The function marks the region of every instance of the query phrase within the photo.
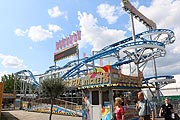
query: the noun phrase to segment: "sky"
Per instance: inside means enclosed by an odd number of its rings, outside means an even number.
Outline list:
[[[131,29],[130,18],[129,14],[123,10],[121,0],[49,0],[6,0],[4,1],[0,0],[0,51],[0,76],[17,72],[24,69],[32,71],[34,75],[43,74],[50,66],[54,65],[54,54],[56,52],[56,42],[66,37],[79,30],[81,31],[81,40],[78,41],[80,54],[80,58],[82,58],[85,52],[87,57],[92,55],[92,51],[96,51],[100,50],[104,47],[113,43],[124,39],[132,35]],[[180,0],[129,0],[133,5],[147,17],[155,22],[158,28],[174,30],[176,40],[173,44],[166,47],[167,56],[156,59],[158,75],[175,75],[180,74],[180,40],[179,42],[180,34],[180,13],[179,15],[180,7]],[[148,30],[145,26],[135,20],[135,30],[136,34]],[[57,62],[57,66],[63,66],[69,61],[77,59],[77,55],[69,58],[64,59]],[[152,73],[151,64],[146,69],[146,74]]]

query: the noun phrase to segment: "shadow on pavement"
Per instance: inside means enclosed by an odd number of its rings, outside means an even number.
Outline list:
[[[10,113],[6,111],[2,111],[1,115],[1,119],[0,120],[20,120],[18,119]]]

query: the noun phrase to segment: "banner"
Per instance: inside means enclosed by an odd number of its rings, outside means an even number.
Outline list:
[[[78,37],[77,36],[78,40],[81,40],[81,31],[77,31]]]
[[[74,42],[77,42],[77,37],[76,33],[73,33],[74,38]]]
[[[57,42],[56,43],[56,49],[58,52],[59,49],[63,49],[67,47],[68,47],[74,43],[78,42],[77,41],[77,40],[81,40],[81,31],[77,31],[77,33],[73,33],[73,34],[68,36],[64,38],[63,38]]]

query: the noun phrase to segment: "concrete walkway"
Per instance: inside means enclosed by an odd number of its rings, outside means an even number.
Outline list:
[[[49,114],[45,113],[41,113],[31,112],[20,110],[15,110],[11,111],[2,111],[2,113],[5,117],[6,115],[7,120],[49,120]],[[53,114],[52,116],[52,120],[82,120],[82,118],[80,117],[74,117],[70,116],[58,115]],[[163,120],[163,118],[157,118],[154,120]]]
[[[2,115],[6,116],[7,120],[49,120],[49,114],[45,113],[41,113],[31,112],[20,110],[15,110],[13,111],[2,111]],[[82,120],[82,118],[80,117],[74,117],[70,116],[58,115],[53,114],[52,116],[52,120]]]

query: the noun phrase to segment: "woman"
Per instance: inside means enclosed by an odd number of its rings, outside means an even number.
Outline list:
[[[168,98],[165,98],[164,104],[162,105],[160,109],[159,116],[162,117],[162,115],[165,119],[166,120],[172,120],[171,116],[173,109],[173,107],[169,102]]]
[[[118,98],[115,98],[115,104],[114,111],[116,119],[117,120],[124,120],[124,109],[122,105],[121,106],[122,103],[122,99],[120,97],[116,97]]]

